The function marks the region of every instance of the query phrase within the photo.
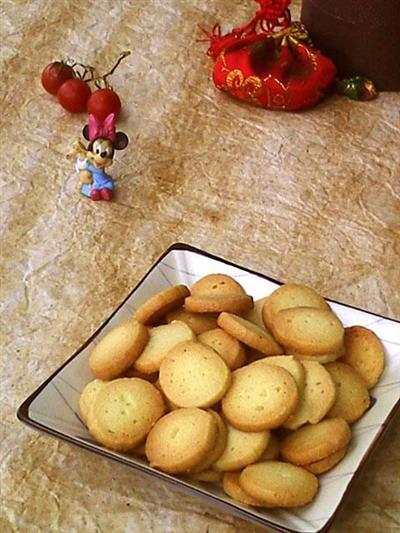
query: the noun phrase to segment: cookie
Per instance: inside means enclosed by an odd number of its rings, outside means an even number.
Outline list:
[[[229,276],[222,274],[210,274],[197,281],[191,288],[191,295],[185,301],[185,307],[186,311],[194,313],[219,313],[223,311],[229,311],[241,314],[249,310],[253,307],[253,301],[252,297],[248,296],[239,283]]]
[[[232,373],[232,384],[222,401],[222,411],[229,423],[237,429],[244,431],[261,431],[278,427],[287,420],[297,407],[298,399],[298,391],[297,386],[291,374],[284,369],[275,365],[254,364],[238,369]]]
[[[240,367],[245,363],[246,355],[243,345],[236,339],[220,328],[216,328],[198,335],[198,341],[214,349],[223,359],[231,370],[234,370]]]
[[[115,451],[128,451],[132,450],[141,443],[159,418],[164,414],[165,406],[160,393],[153,385],[146,381],[138,378],[121,378],[109,382],[100,388],[94,400],[88,421],[88,429],[95,439],[104,446]]]
[[[329,310],[310,307],[298,307],[281,310],[275,315],[273,321],[273,329],[274,335],[278,342],[284,346],[286,352],[291,353],[303,353],[307,355],[314,355],[330,353],[340,350],[343,344],[344,330],[343,325],[335,315]]]
[[[336,387],[329,373],[324,366],[319,363],[310,361],[301,361],[305,372],[305,384],[303,392],[300,396],[299,404],[296,410],[283,425],[286,429],[294,430],[307,423],[315,424],[322,420],[331,409],[334,404],[336,397]]]
[[[279,458],[280,454],[280,445],[279,440],[276,435],[272,432],[270,432],[270,437],[267,448],[265,450],[261,456],[259,460],[259,462],[270,460],[275,460]]]
[[[330,470],[343,459],[347,451],[347,447],[345,447],[319,461],[303,466],[303,468],[316,475],[319,475],[326,472]]]
[[[241,487],[239,483],[239,480],[241,472],[225,472],[223,479],[223,488],[225,493],[232,498],[237,501],[246,505],[261,507],[265,506],[263,503],[257,500],[246,493]]]
[[[79,411],[83,421],[87,426],[89,416],[89,412],[99,391],[106,382],[99,379],[95,379],[87,384],[82,391],[79,400]]]
[[[204,471],[190,474],[190,477],[198,481],[213,483],[220,483],[223,477],[223,473],[213,470],[206,470]]]
[[[89,357],[89,365],[92,372],[96,378],[104,380],[111,380],[122,375],[137,359],[145,347],[149,338],[149,334],[147,328],[141,324],[132,320],[123,323],[106,334],[96,345]]]
[[[324,459],[347,446],[351,438],[351,431],[347,422],[341,418],[330,418],[322,421],[314,425],[308,424],[295,431],[284,438],[281,442],[280,450],[282,458],[291,463],[298,465],[307,465]]]
[[[136,311],[134,316],[137,321],[143,324],[148,325],[154,324],[157,320],[172,311],[182,306],[186,297],[190,295],[189,289],[183,285],[178,285],[166,289],[163,291],[158,293],[139,306]]]
[[[196,282],[191,287],[191,296],[208,296],[221,297],[239,295],[245,295],[246,293],[242,286],[235,280],[231,277],[225,274],[211,274],[203,277]]]
[[[367,387],[365,382],[361,375],[348,364],[340,362],[335,362],[325,365],[325,366],[337,388],[336,400],[328,414],[329,417],[339,417],[344,419],[350,424],[358,420],[368,408],[370,403],[370,399]]]
[[[221,416],[213,410],[207,410],[215,419],[217,424],[217,435],[214,447],[212,451],[198,464],[192,469],[192,473],[197,473],[201,472],[206,471],[218,460],[224,451],[226,447],[227,443],[228,432],[227,427]]]
[[[154,327],[149,330],[149,340],[145,348],[135,362],[134,366],[138,371],[146,374],[150,374],[158,371],[161,363],[165,356],[173,347],[182,342],[186,341],[195,340],[195,335],[188,325],[180,321],[175,321],[168,324]]]
[[[181,407],[210,407],[219,401],[223,397],[230,385],[231,379],[231,373],[225,362],[213,349],[198,342],[188,341],[179,344],[169,351],[161,363],[159,376],[162,389],[170,401]]]
[[[180,308],[167,314],[166,319],[167,323],[177,320],[184,322],[189,326],[195,335],[200,335],[200,334],[213,329],[217,327],[217,315],[196,313],[191,313],[187,311],[184,308]]]
[[[282,354],[284,350],[277,343],[269,332],[250,322],[240,317],[230,313],[224,312],[219,315],[217,322],[219,326],[229,334],[244,344],[267,355]]]
[[[265,327],[273,331],[274,326],[273,322],[275,317],[281,310],[290,308],[301,307],[314,307],[320,309],[329,310],[330,308],[323,298],[311,288],[304,285],[292,283],[288,283],[278,288],[266,298],[262,311],[262,317]]]
[[[238,314],[243,314],[253,307],[253,301],[252,297],[245,294],[241,295],[225,296],[190,296],[185,299],[185,308],[188,312],[197,313],[220,313],[224,311],[230,312]]]
[[[171,410],[179,409],[180,407],[176,405],[167,398],[163,391],[158,377],[157,380],[154,384],[159,391],[161,392],[164,402],[167,407],[168,411],[173,411]]]
[[[227,440],[225,449],[219,459],[213,464],[213,469],[224,471],[233,471],[238,470],[257,461],[265,450],[268,444],[270,436],[270,431],[252,432],[246,432],[238,430],[228,424]]]
[[[343,358],[343,362],[347,363],[359,373],[366,383],[368,389],[374,387],[378,381],[383,371],[384,365],[384,352],[382,344],[377,336],[370,330],[361,326],[354,326],[345,329],[344,343],[345,347],[345,353]]]
[[[344,344],[340,349],[335,352],[325,354],[313,355],[309,355],[297,353],[292,352],[291,355],[295,356],[298,360],[303,361],[303,360],[317,362],[321,364],[326,364],[330,362],[333,362],[340,358],[344,355]]]
[[[295,357],[288,355],[282,355],[278,356],[271,356],[260,359],[251,364],[270,364],[282,367],[290,373],[294,379],[296,383],[300,397],[303,392],[305,384],[305,371],[303,366]]]
[[[304,469],[294,465],[278,461],[265,461],[267,462],[253,464],[245,468],[240,475],[239,480],[240,487],[253,498],[270,507],[297,507],[305,505],[313,500],[318,490],[318,479],[311,473]]]
[[[255,301],[254,302],[254,307],[249,311],[243,315],[243,318],[255,324],[263,329],[265,329],[265,325],[262,318],[262,312],[264,304],[268,297],[265,297],[259,300]]]
[[[167,414],[156,423],[148,435],[146,442],[146,454],[151,466],[169,474],[188,473],[196,465],[206,457],[215,446],[217,434],[217,424],[215,419],[210,413],[198,408],[182,408]]]

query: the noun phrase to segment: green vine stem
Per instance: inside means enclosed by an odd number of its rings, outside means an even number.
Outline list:
[[[124,59],[132,53],[129,51],[125,51],[121,53],[116,62],[110,70],[105,74],[101,76],[99,76],[93,79],[92,80],[97,88],[102,88],[102,81],[104,85],[104,88],[111,89],[113,89],[112,88],[107,79],[107,78],[113,74],[118,67],[119,65],[122,61]]]
[[[92,83],[98,88],[103,88],[112,89],[112,87],[109,83],[107,78],[111,76],[115,71],[123,60],[132,53],[129,51],[123,51],[119,56],[116,62],[110,70],[103,75],[99,75],[99,74],[95,67],[78,62],[74,61],[73,59],[69,58],[61,62],[70,66],[74,69],[75,76],[83,81],[88,83]]]

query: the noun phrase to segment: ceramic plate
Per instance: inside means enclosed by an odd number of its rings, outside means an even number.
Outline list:
[[[316,533],[327,529],[344,497],[361,466],[378,442],[390,420],[400,406],[399,395],[400,371],[400,323],[390,319],[382,317],[329,300],[330,304],[345,326],[362,325],[374,331],[384,344],[386,355],[386,366],[380,382],[371,392],[373,399],[372,406],[359,422],[352,425],[353,437],[349,451],[343,460],[333,469],[320,477],[320,490],[314,502],[304,507],[291,510],[266,510],[245,506],[231,499],[221,490],[209,484],[185,480],[162,473],[150,467],[141,459],[110,451],[93,441],[80,418],[78,408],[79,396],[85,385],[93,379],[88,366],[88,357],[94,346],[109,330],[130,317],[141,303],[157,292],[176,284],[190,285],[203,276],[210,273],[225,273],[238,280],[248,293],[256,299],[266,296],[279,286],[279,282],[184,244],[175,244],[166,251],[124,301],[87,342],[58,370],[43,383],[21,406],[18,411],[19,419],[32,427],[111,459],[121,462],[136,470],[160,479],[190,493],[206,498],[211,503],[250,521],[281,531]]]

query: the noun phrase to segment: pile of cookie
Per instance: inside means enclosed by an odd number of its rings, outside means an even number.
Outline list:
[[[211,274],[200,279],[189,289],[182,285],[172,287],[155,295],[138,308],[133,318],[110,331],[96,346],[89,358],[90,368],[96,378],[85,387],[80,398],[80,413],[91,434],[102,445],[112,450],[145,457],[151,466],[169,474],[188,476],[197,480],[219,484],[230,497],[244,504],[263,507],[297,507],[311,502],[318,491],[318,476],[334,467],[347,453],[351,439],[351,424],[360,418],[370,405],[369,389],[376,384],[384,368],[384,353],[380,341],[372,331],[360,326],[345,328],[324,299],[311,288],[297,284],[285,284],[268,296],[255,302],[235,279],[223,274]]]

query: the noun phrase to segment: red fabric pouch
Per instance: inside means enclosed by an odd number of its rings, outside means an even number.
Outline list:
[[[318,102],[331,88],[336,76],[335,64],[314,48],[303,25],[299,23],[290,23],[289,0],[257,0],[261,7],[254,17],[246,26],[236,29],[225,35],[221,35],[220,26],[216,25],[211,33],[206,32],[210,42],[208,53],[215,61],[213,73],[213,80],[217,88],[227,92],[235,98],[270,109],[293,111],[309,108]]]

